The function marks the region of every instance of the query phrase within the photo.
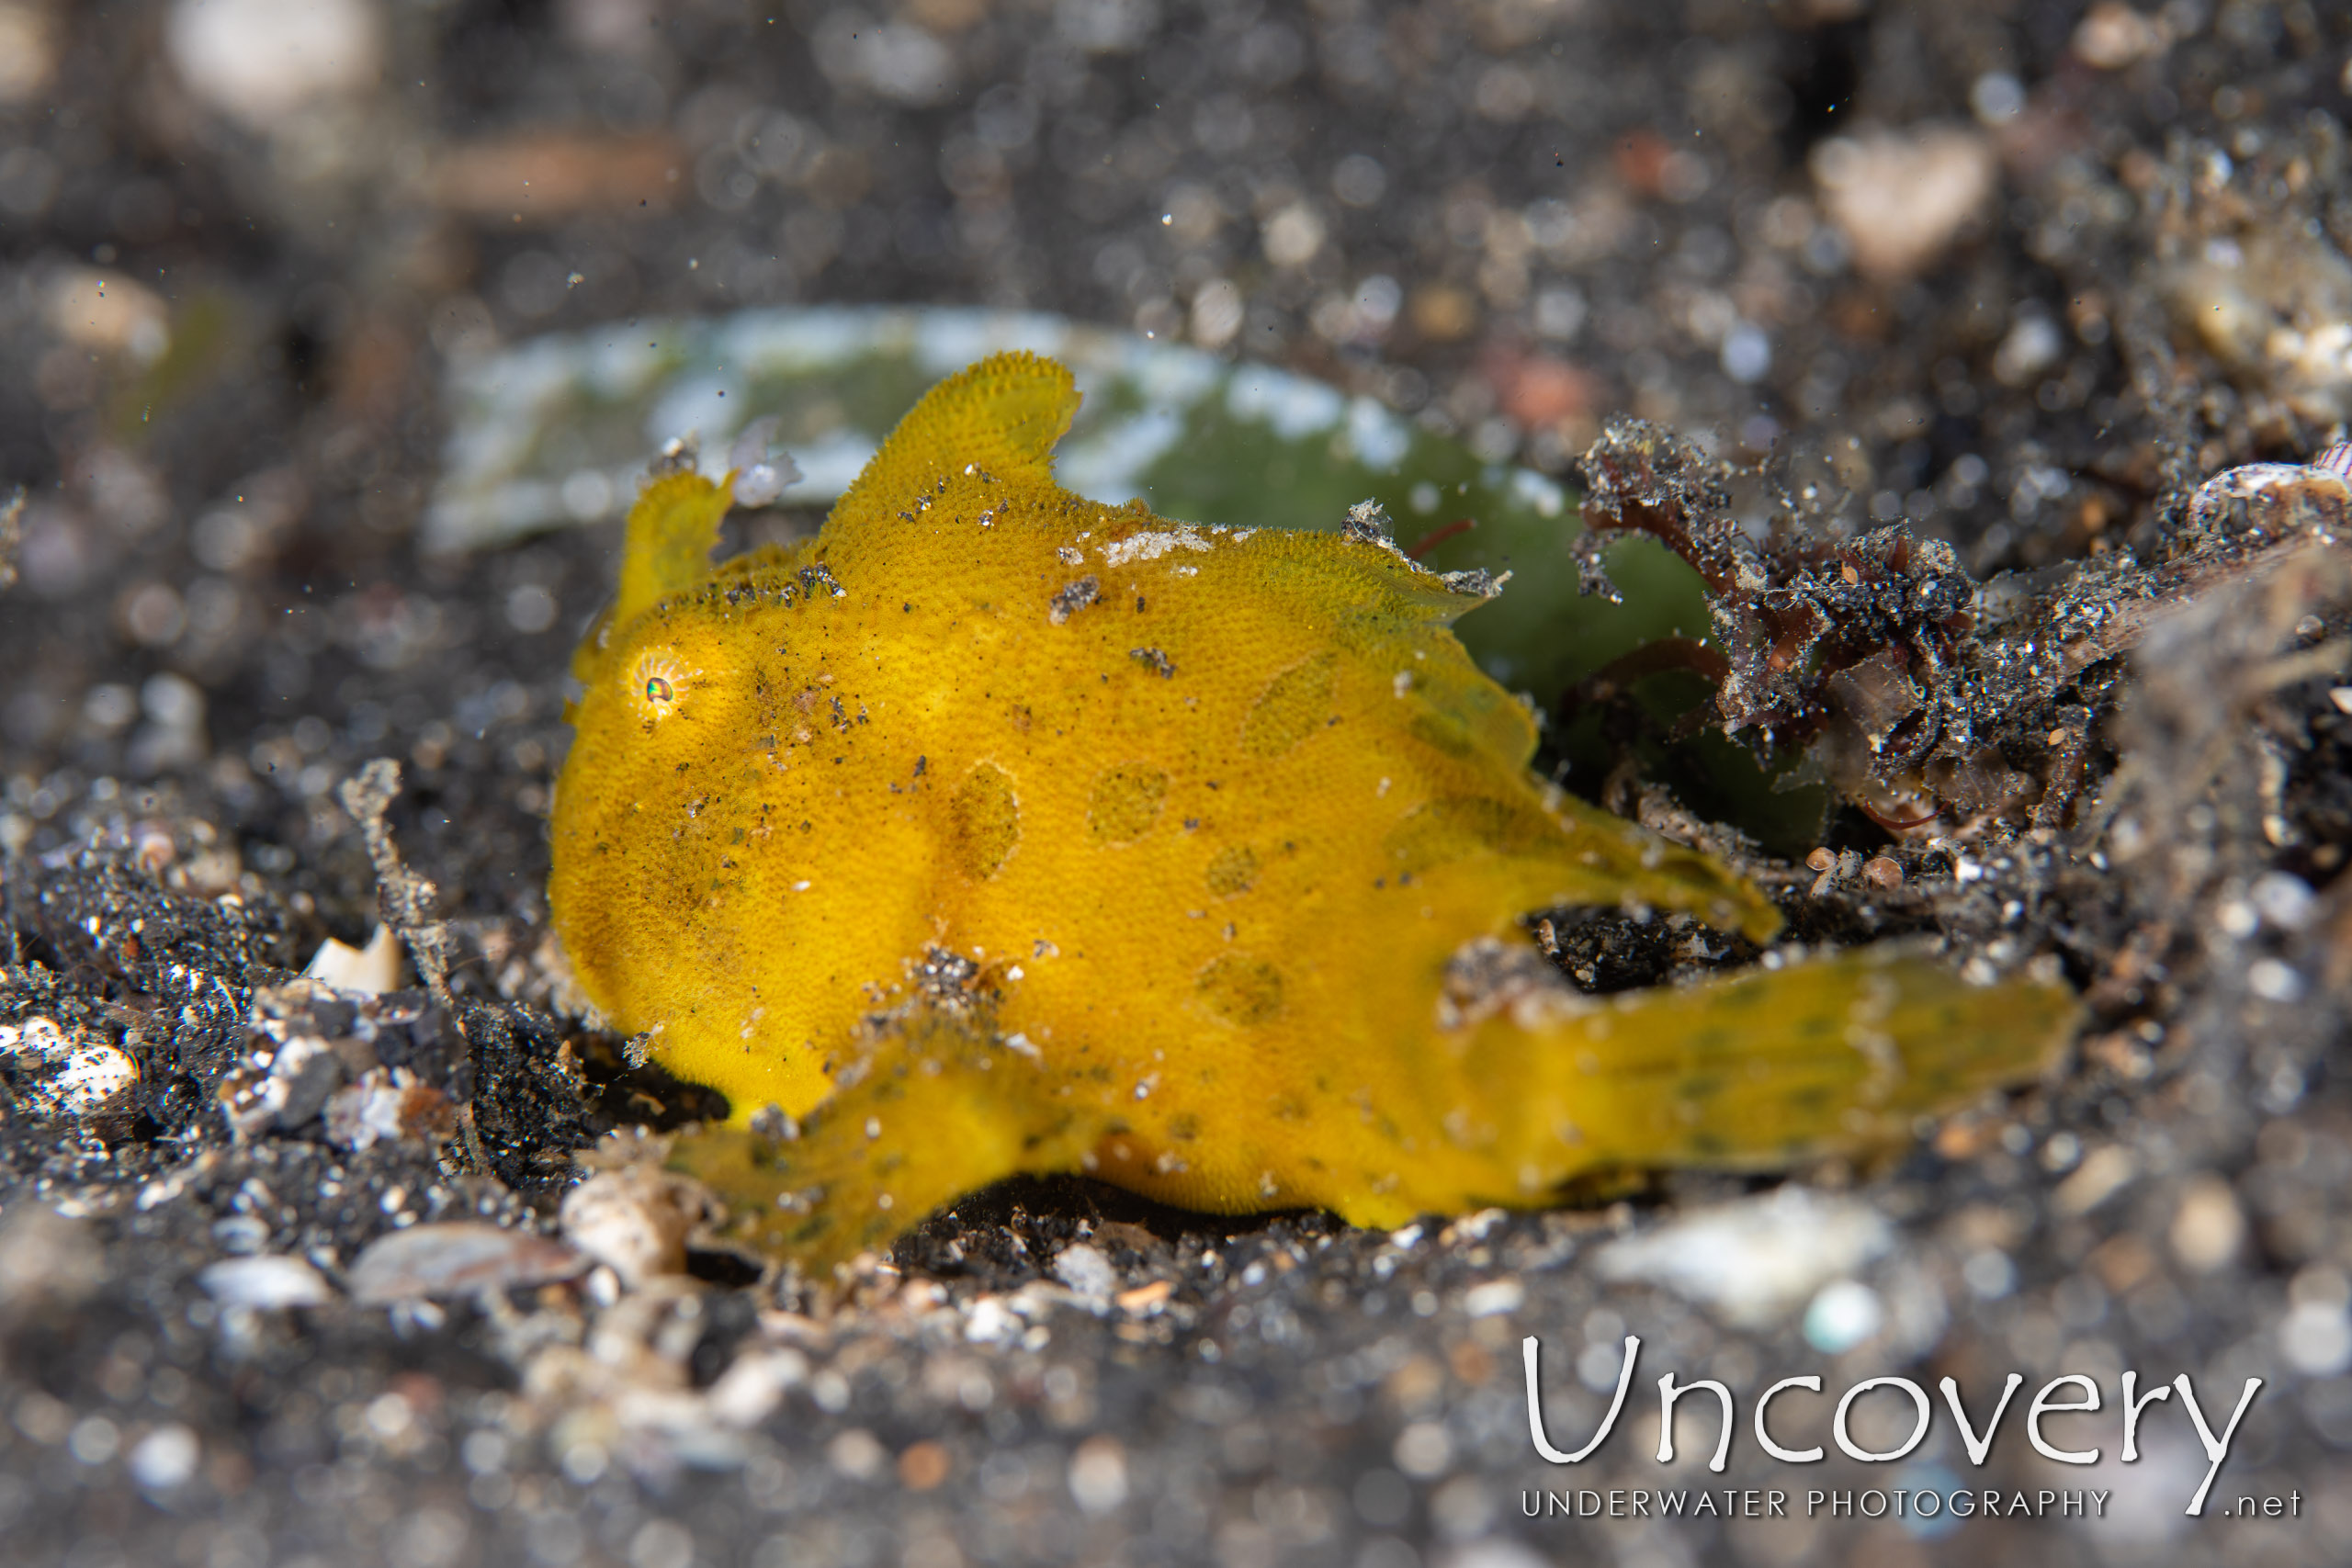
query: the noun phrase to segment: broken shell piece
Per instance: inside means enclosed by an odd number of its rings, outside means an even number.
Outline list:
[[[380,1237],[362,1252],[351,1269],[348,1283],[355,1301],[368,1305],[514,1289],[570,1280],[585,1271],[592,1260],[572,1247],[530,1233],[474,1221],[421,1224]]]
[[[401,976],[401,953],[398,939],[388,926],[379,923],[365,948],[354,948],[331,936],[322,942],[303,973],[305,976],[343,991],[379,994],[398,989]]]
[[[1728,1323],[1755,1326],[1771,1323],[1834,1280],[1850,1274],[1888,1250],[1894,1239],[1891,1226],[1874,1209],[1855,1200],[1790,1184],[1763,1196],[1687,1213],[1651,1231],[1636,1233],[1608,1244],[1593,1258],[1603,1280],[1645,1281],[1712,1308]]]
[[[2188,518],[2195,530],[2256,536],[2259,543],[2312,532],[2333,537],[2352,522],[2352,484],[2347,484],[2347,470],[2352,470],[2352,444],[2327,447],[2311,464],[2257,463],[2231,468],[2204,481],[2191,496]]]
[[[634,1164],[597,1173],[570,1191],[561,1203],[560,1221],[565,1238],[598,1261],[607,1265],[632,1289],[657,1276],[684,1274],[686,1267],[686,1240],[704,1212],[705,1199],[699,1185],[649,1164]]]

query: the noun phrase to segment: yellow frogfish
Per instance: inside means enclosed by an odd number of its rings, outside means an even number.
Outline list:
[[[1056,484],[1049,456],[1080,401],[1063,366],[1016,353],[985,360],[935,387],[909,412],[811,541],[709,564],[732,479],[660,476],[631,511],[616,599],[576,654],[575,739],[555,792],[550,897],[555,925],[587,996],[675,1076],[721,1090],[733,1114],[673,1151],[732,1202],[750,1241],[816,1263],[881,1243],[956,1197],[1012,1173],[1081,1170],[1169,1204],[1227,1213],[1316,1205],[1366,1226],[1489,1204],[1542,1205],[1574,1178],[1677,1165],[1753,1170],[1912,1135],[1915,1120],[2042,1071],[2071,1036],[2078,1008],[2056,984],[1970,985],[1915,949],[1862,951],[1693,986],[1600,999],[1569,987],[1525,934],[1530,912],[1580,905],[1679,912],[1763,940],[1781,921],[1760,892],[1718,863],[1573,798],[1532,773],[1532,712],[1476,668],[1449,627],[1493,585],[1422,570],[1371,526],[1339,534],[1193,525],[1085,499]]]

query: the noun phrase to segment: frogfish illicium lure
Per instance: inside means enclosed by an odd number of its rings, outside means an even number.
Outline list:
[[[884,1241],[943,1202],[1012,1173],[1081,1170],[1170,1204],[1228,1213],[1316,1205],[1372,1226],[1486,1204],[1540,1205],[1588,1173],[1679,1165],[1758,1169],[1911,1134],[1915,1119],[2038,1073],[2065,1044],[2078,1010],[2054,983],[1972,986],[1916,949],[1864,951],[1680,988],[1591,998],[1560,979],[1521,928],[1530,911],[1581,905],[1679,912],[1763,940],[1781,923],[1764,897],[1724,865],[1575,799],[1532,773],[1532,715],[1474,665],[1449,627],[1494,590],[1484,576],[1425,571],[1369,525],[1337,534],[1195,526],[1087,500],[1056,484],[1049,456],[1079,402],[1064,367],[1019,353],[988,359],[934,388],[902,422],[811,541],[709,564],[730,484],[677,472],[653,480],[631,512],[616,600],[574,657],[581,694],[552,818],[553,919],[586,994],[676,1076],[722,1091],[733,1114],[674,1153],[748,1215],[752,1240],[818,1262]]]

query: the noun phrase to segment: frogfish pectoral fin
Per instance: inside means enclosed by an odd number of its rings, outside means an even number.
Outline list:
[[[1915,1135],[1917,1118],[1957,1110],[1985,1091],[2020,1085],[2050,1069],[2079,1026],[2082,1006],[2065,986],[2015,978],[1996,986],[1974,986],[1914,947],[1889,945],[1692,987],[1500,1010],[1478,1022],[1461,1059],[1460,1082],[1494,1089],[1463,1110],[1490,1161],[1487,1190],[1425,1194],[1451,1200],[1430,1207],[1540,1202],[1562,1183],[1598,1172],[1672,1167],[1763,1171],[1831,1155],[1896,1145]]]
[[[670,1168],[704,1181],[729,1205],[730,1240],[818,1271],[887,1243],[955,1199],[1012,1175],[1079,1169],[1096,1143],[1119,1129],[1102,1101],[1000,1041],[980,1019],[942,1010],[896,1021],[881,1033],[820,1108],[797,1126],[763,1116],[681,1134],[671,1146]]]

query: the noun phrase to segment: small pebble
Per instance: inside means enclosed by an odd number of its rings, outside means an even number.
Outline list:
[[[2290,1308],[2278,1329],[2279,1348],[2289,1362],[2307,1378],[2332,1378],[2352,1366],[2352,1320],[2343,1303],[2307,1300]]]
[[[380,15],[368,0],[178,0],[165,26],[166,53],[190,90],[209,105],[255,130],[268,130],[302,107],[334,94],[357,93],[374,83],[380,73],[384,50]]]
[[[1996,167],[1990,140],[1978,132],[1955,127],[1932,127],[1906,133],[1833,138],[1817,145],[1811,165],[1826,213],[1843,234],[1860,272],[1883,280],[1912,276],[1934,263],[1993,195]]]
[[[2167,49],[2173,40],[2168,17],[2148,17],[2120,0],[2101,0],[2090,7],[2075,28],[2071,42],[2073,52],[2084,62],[2100,71],[2118,71]]]
[[[1097,1311],[1106,1308],[1118,1283],[1117,1272],[1102,1251],[1082,1243],[1065,1247],[1056,1258],[1053,1268],[1057,1278]]]
[[[0,1321],[14,1315],[18,1310],[38,1304],[70,1304],[90,1294],[105,1278],[101,1245],[89,1225],[38,1202],[17,1203],[0,1221]]]
[[[1129,1484],[1124,1448],[1116,1438],[1105,1434],[1098,1434],[1080,1444],[1070,1461],[1068,1481],[1071,1496],[1082,1512],[1098,1516],[1113,1512],[1127,1499]]]
[[[1804,1331],[1808,1344],[1826,1354],[1840,1354],[1870,1339],[1884,1323],[1884,1308],[1877,1293],[1867,1286],[1852,1280],[1839,1280],[1827,1284],[1815,1296],[1806,1312]]]
[[[161,294],[119,273],[78,266],[60,272],[50,288],[48,322],[60,335],[84,348],[103,354],[124,354],[141,364],[153,363],[169,345],[169,308]]]
[[[1464,1315],[1474,1318],[1508,1314],[1516,1312],[1523,1305],[1525,1295],[1524,1284],[1515,1279],[1503,1279],[1484,1282],[1466,1291],[1462,1301]]]
[[[87,1115],[101,1111],[140,1080],[138,1063],[114,1043],[62,1030],[51,1019],[35,1015],[19,1025],[0,1025],[0,1060],[19,1075],[11,1093],[17,1111],[38,1117]]]
[[[2185,1185],[2168,1233],[2171,1247],[2184,1267],[2198,1273],[2211,1273],[2227,1265],[2236,1255],[2244,1240],[2246,1222],[2229,1182],[2209,1172],[2194,1178]]]
[[[202,1450],[195,1432],[180,1423],[168,1423],[154,1428],[131,1448],[125,1462],[131,1477],[142,1488],[151,1492],[170,1492],[195,1475]]]

